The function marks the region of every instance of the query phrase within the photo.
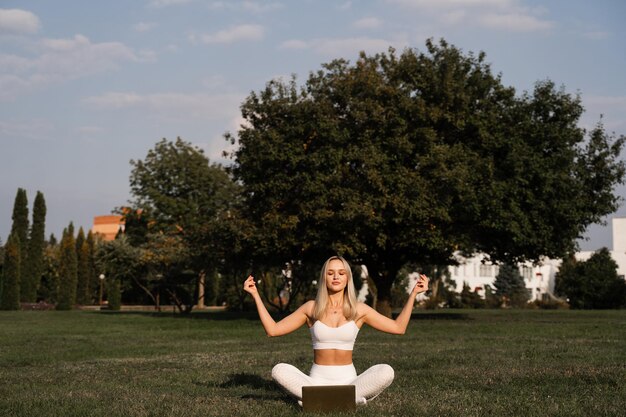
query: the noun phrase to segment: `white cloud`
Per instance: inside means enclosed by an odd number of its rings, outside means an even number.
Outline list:
[[[596,40],[603,40],[608,38],[610,34],[608,32],[604,31],[591,31],[587,32],[584,32],[582,36],[587,39]]]
[[[0,136],[3,140],[10,139],[14,140],[20,138],[26,139],[45,140],[49,138],[55,129],[54,125],[50,121],[41,119],[32,119],[34,120],[20,121],[4,121],[0,120]]]
[[[145,51],[138,54],[124,44],[117,42],[92,43],[86,36],[78,34],[72,38],[60,39],[44,38],[28,46],[28,52],[36,51],[35,57],[26,57],[15,55],[0,55],[0,69],[3,73],[0,77],[0,99],[11,99],[24,92],[33,90],[50,84],[118,69],[124,62],[140,62],[154,59],[154,54]]]
[[[262,13],[271,11],[276,10],[282,8],[282,4],[278,3],[265,3],[249,1],[245,1],[241,3],[242,10],[257,13]]]
[[[40,27],[40,22],[38,17],[31,12],[18,9],[0,9],[0,33],[29,34],[33,34],[39,31]]]
[[[118,68],[121,62],[141,60],[132,49],[119,42],[111,42],[93,43],[85,36],[78,34],[72,39],[44,39],[40,42],[43,47],[43,53],[34,62],[36,69],[44,73],[57,74],[64,78],[72,78],[112,70]]]
[[[242,2],[232,1],[214,1],[209,4],[209,8],[213,10],[218,10],[241,11],[253,13],[265,13],[279,9],[283,7],[282,3],[274,2],[271,3],[254,1],[240,1]]]
[[[352,5],[352,1],[347,1],[337,7],[340,10],[347,10],[351,9]]]
[[[520,0],[387,0],[387,2],[402,7],[415,9],[429,13],[431,17],[447,25],[460,25],[472,22],[484,28],[517,32],[545,31],[554,27],[554,22],[540,17],[548,14],[548,9],[542,6],[530,7],[523,7]]]
[[[162,8],[165,7],[175,5],[185,4],[190,2],[193,0],[152,0],[149,4],[150,7]]]
[[[373,17],[367,17],[369,18],[364,18],[354,22],[352,26],[359,29],[374,29],[378,28],[382,26],[382,22],[380,19]]]
[[[17,72],[22,71],[27,69],[31,66],[31,62],[29,59],[14,55],[4,54],[0,54],[0,72],[5,73]]]
[[[373,53],[386,52],[391,45],[399,50],[408,45],[407,39],[402,38],[391,40],[363,37],[355,37],[351,38],[326,38],[314,39],[309,41],[295,40],[290,40],[283,42],[279,47],[283,49],[295,49],[300,50],[307,49],[311,49],[320,55],[330,57],[346,57],[353,56],[361,51],[372,54]]]
[[[291,39],[293,40],[288,40],[283,42],[279,47],[282,49],[305,49],[309,47],[308,43],[304,41],[296,39]]]
[[[110,109],[114,110],[127,109],[133,109],[148,110],[152,114],[160,118],[165,118],[173,120],[206,119],[216,120],[225,118],[230,119],[239,111],[239,107],[245,96],[241,94],[217,94],[213,95],[201,93],[186,94],[182,93],[166,93],[140,94],[133,92],[110,92],[99,96],[95,96],[84,99],[85,103],[101,109]]]
[[[467,15],[467,12],[463,10],[453,10],[442,15],[441,20],[444,23],[448,25],[456,25],[464,21]]]
[[[551,29],[554,25],[554,22],[539,19],[530,15],[518,13],[512,13],[502,14],[488,13],[480,18],[479,22],[482,26],[490,28],[521,32],[543,30]]]
[[[157,26],[157,24],[153,22],[138,22],[131,27],[137,32],[146,32],[151,30]]]
[[[217,32],[212,34],[206,34],[198,36],[192,36],[191,41],[199,41],[208,44],[224,44],[242,41],[256,41],[262,39],[264,35],[264,29],[261,25],[246,24],[235,26]]]
[[[387,0],[388,3],[397,4],[401,6],[415,8],[446,8],[469,7],[505,7],[513,4],[513,0]]]

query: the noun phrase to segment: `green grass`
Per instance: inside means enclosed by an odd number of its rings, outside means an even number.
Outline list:
[[[306,328],[282,338],[266,338],[256,316],[244,317],[225,313],[195,314],[190,317],[145,314],[90,312],[0,312],[0,416],[302,416],[299,406],[270,380],[270,369],[278,362],[288,362],[307,372],[313,357]],[[376,399],[354,414],[363,416],[626,416],[626,311],[454,311],[416,312],[405,336],[389,336],[364,327],[355,346],[355,365],[359,372],[376,363],[389,363],[396,371],[394,383]]]

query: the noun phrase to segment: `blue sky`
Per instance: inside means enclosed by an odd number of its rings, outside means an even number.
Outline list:
[[[296,74],[300,83],[323,63],[339,57],[353,60],[361,49],[374,54],[390,47],[423,49],[426,38],[442,38],[466,51],[484,51],[495,72],[500,72],[504,83],[522,91],[532,89],[535,82],[549,78],[572,93],[580,93],[586,110],[580,125],[591,128],[603,114],[607,131],[626,135],[626,75],[625,30],[626,3],[620,0],[545,0],[359,0],[229,1],[190,0],[0,1],[0,237],[5,243],[11,224],[12,205],[18,187],[26,188],[31,208],[37,190],[44,192],[48,208],[46,233],[58,235],[69,222],[90,229],[94,215],[106,214],[129,200],[130,159],[142,159],[160,138],[174,139],[178,136],[202,148],[213,161],[219,161],[227,144],[221,135],[235,131],[240,122],[239,105],[251,91],[258,91],[271,79]],[[581,248],[591,250],[611,245],[610,227],[591,226]],[[626,209],[622,206],[615,216],[626,216]],[[626,186],[616,191],[626,197]]]

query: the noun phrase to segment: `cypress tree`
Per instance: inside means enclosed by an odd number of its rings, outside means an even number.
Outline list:
[[[88,248],[83,228],[80,226],[76,241],[77,265],[77,278],[76,301],[78,304],[83,305],[87,304],[89,299],[88,294],[89,285],[88,264]]]
[[[72,223],[64,230],[60,245],[59,288],[57,310],[70,310],[76,301],[77,273],[77,267],[76,244],[74,236],[74,228]]]
[[[20,270],[21,258],[19,237],[15,234],[11,234],[8,239],[5,247],[2,283],[2,288],[0,291],[0,308],[4,310],[20,310]]]
[[[22,264],[26,260],[27,254],[28,231],[29,227],[28,214],[28,204],[26,190],[18,188],[14,203],[12,218],[13,221],[11,230],[11,234],[16,236],[18,238],[20,255],[20,261]],[[22,270],[20,270],[20,274],[18,277],[21,293],[25,293],[27,285],[22,278]]]
[[[45,228],[46,206],[44,197],[42,193],[38,191],[34,202],[32,227],[30,233],[27,250],[27,256],[22,268],[22,287],[24,292],[21,295],[22,301],[29,302],[35,302],[37,297],[37,290],[39,286],[44,267],[43,263],[45,239]]]
[[[95,238],[93,233],[90,229],[86,237],[87,251],[88,249],[87,257],[87,266],[88,286],[86,290],[88,303],[93,303],[93,301],[98,299],[99,283],[98,275],[96,270],[95,255]]]

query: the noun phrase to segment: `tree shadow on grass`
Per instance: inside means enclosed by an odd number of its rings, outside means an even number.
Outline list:
[[[193,311],[188,314],[182,314],[177,312],[167,311],[157,312],[159,311],[110,311],[105,310],[101,311],[93,311],[88,314],[95,314],[117,316],[125,315],[126,316],[138,316],[158,318],[173,318],[182,319],[205,320],[223,321],[242,320],[259,321],[258,314],[256,311],[246,311],[242,312],[238,311],[219,311],[215,312],[199,311]],[[275,314],[271,315],[276,319],[283,317]]]
[[[170,318],[200,320],[219,321],[231,321],[240,320],[259,321],[258,314],[256,311],[194,311],[189,314],[184,314],[168,312],[142,311],[95,311],[91,314],[122,315],[133,315],[157,318]],[[429,312],[417,311],[412,313],[411,320],[462,320],[464,321],[475,320],[466,313],[447,310],[448,311],[435,311]],[[272,316],[277,320],[281,319],[284,315],[273,313]],[[395,312],[391,315],[395,318],[400,314]]]
[[[269,380],[255,374],[245,373],[236,373],[228,375],[227,380],[214,386],[224,389],[235,388],[248,388],[252,390],[259,390],[263,392],[259,393],[251,393],[242,395],[240,399],[247,399],[271,401],[281,401],[290,405],[295,405],[295,400],[287,394],[273,380]],[[200,384],[196,382],[196,385]]]
[[[411,320],[464,320],[462,321],[471,320],[475,320],[468,315],[469,314],[458,312],[434,312],[430,313],[418,312],[413,312],[411,316]],[[394,318],[397,317],[397,314],[393,314]]]

